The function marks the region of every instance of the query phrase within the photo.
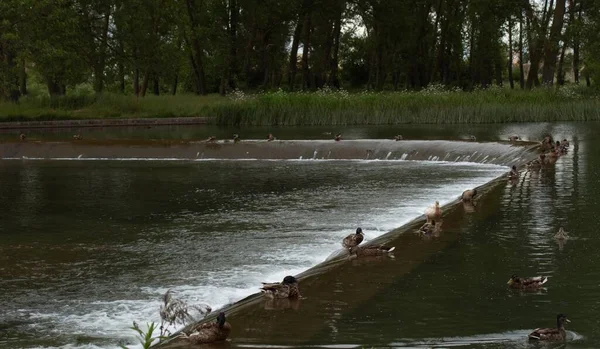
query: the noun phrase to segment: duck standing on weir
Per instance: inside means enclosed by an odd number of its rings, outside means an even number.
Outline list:
[[[339,133],[335,135],[334,140],[337,141],[341,141],[342,137],[342,135],[343,134]]]
[[[279,282],[273,283],[262,283],[261,292],[270,298],[276,299],[293,298],[299,298],[300,294],[297,279],[292,276],[286,276],[280,284]]]
[[[347,249],[351,253],[353,249],[357,247],[364,239],[364,235],[362,230],[359,226],[359,228],[357,228],[355,234],[351,234],[347,236],[343,239],[342,246]]]
[[[425,211],[425,215],[427,219],[428,224],[429,223],[433,220],[438,220],[441,218],[442,212],[439,203],[439,201],[436,201],[434,205],[430,207],[428,207]]]

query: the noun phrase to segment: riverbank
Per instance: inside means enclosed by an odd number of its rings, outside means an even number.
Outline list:
[[[251,94],[237,92],[225,98],[217,95],[201,96],[190,95],[133,97],[111,94],[95,96],[68,96],[52,99],[45,97],[25,98],[18,104],[0,102],[0,128],[16,128],[113,126],[201,124],[247,126],[348,125],[381,125],[422,123],[431,124],[492,123],[566,121],[600,121],[600,98],[589,89],[576,87],[563,87],[559,89],[540,89],[528,91],[493,88],[471,92],[449,91],[439,88],[433,88],[417,92],[377,92],[350,93],[343,91],[321,90],[309,93],[288,93],[282,92]]]

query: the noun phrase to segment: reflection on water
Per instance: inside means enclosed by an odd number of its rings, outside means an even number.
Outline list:
[[[0,299],[4,314],[0,315],[0,347],[60,346],[69,343],[84,347],[91,342],[103,347],[115,344],[106,338],[127,338],[132,313],[139,320],[156,316],[156,296],[171,287],[187,300],[205,301],[207,296],[219,305],[257,290],[260,281],[277,281],[290,271],[300,270],[323,260],[358,223],[371,239],[423,213],[423,209],[438,198],[444,204],[476,184],[495,176],[495,169],[475,166],[449,170],[405,163],[268,164],[268,172],[263,165],[230,163],[226,171],[207,171],[206,164],[121,165],[110,162],[65,165],[52,163],[1,164],[0,173],[3,217],[0,229],[0,288],[11,300]],[[570,153],[539,169],[523,172],[517,181],[503,180],[473,206],[461,204],[444,219],[443,233],[432,239],[423,239],[417,234],[403,234],[388,244],[396,247],[393,258],[347,260],[329,271],[307,277],[301,283],[303,298],[298,304],[275,304],[263,299],[229,316],[233,331],[227,347],[411,347],[532,348],[525,336],[535,328],[552,326],[559,311],[570,316],[569,341],[542,347],[600,348],[600,302],[598,219],[594,219],[600,188],[600,150],[591,143],[600,128],[598,124],[521,124],[471,128],[421,129],[423,139],[440,132],[475,134],[479,140],[503,139],[514,133],[526,139],[538,139],[545,133],[572,140]],[[506,288],[506,280],[513,274],[550,276],[544,291],[520,292]],[[573,237],[561,245],[553,236],[562,225]],[[390,133],[411,134],[394,128]],[[223,281],[235,279],[235,286]]]

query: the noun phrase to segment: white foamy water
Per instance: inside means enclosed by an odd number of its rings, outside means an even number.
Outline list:
[[[215,310],[257,292],[262,281],[280,281],[285,275],[295,275],[323,261],[333,252],[341,248],[341,240],[360,226],[365,233],[365,241],[371,240],[414,219],[437,200],[443,205],[455,199],[466,189],[481,185],[506,172],[503,166],[433,161],[345,161],[335,164],[323,160],[234,162],[214,162],[204,159],[193,166],[211,166],[209,173],[221,173],[223,164],[230,166],[221,182],[196,182],[183,176],[189,183],[189,190],[174,193],[174,200],[183,201],[188,208],[206,200],[212,200],[207,209],[199,211],[188,209],[168,214],[169,226],[150,226],[144,230],[145,239],[120,245],[116,249],[122,254],[137,252],[162,260],[152,267],[160,270],[146,272],[143,276],[108,275],[100,281],[110,291],[110,283],[117,285],[114,296],[90,301],[77,295],[58,301],[50,312],[49,307],[12,309],[8,316],[25,322],[20,331],[31,331],[47,337],[57,336],[68,343],[58,348],[117,348],[120,343],[135,348],[135,335],[129,328],[135,320],[145,329],[146,322],[159,322],[160,296],[171,288],[175,296],[192,304],[207,303]],[[230,189],[229,185],[238,171],[242,171],[251,188]]]

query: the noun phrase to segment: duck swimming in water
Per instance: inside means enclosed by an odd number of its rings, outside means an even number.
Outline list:
[[[475,189],[470,189],[464,191],[461,196],[461,200],[464,202],[471,202],[477,194],[477,190]]]
[[[342,244],[342,246],[350,251],[350,252],[362,242],[364,238],[364,235],[362,230],[360,227],[356,229],[356,233],[355,234],[351,234],[344,238]]]
[[[436,201],[434,205],[430,207],[428,207],[425,211],[425,215],[427,219],[427,223],[433,220],[437,220],[441,217],[442,213],[439,203],[439,201]]]
[[[557,324],[556,328],[538,328],[528,335],[528,339],[532,340],[557,341],[564,341],[566,338],[565,324],[570,322],[566,315],[562,314],[557,314]]]
[[[216,322],[202,324],[196,327],[190,335],[186,335],[184,332],[181,336],[186,339],[191,343],[196,344],[202,344],[209,343],[218,342],[226,340],[229,335],[231,330],[231,325],[226,321],[225,312],[220,312],[217,317]]]
[[[569,233],[564,230],[563,227],[560,227],[558,232],[555,234],[554,238],[557,239],[561,240],[565,240],[569,238]]]
[[[292,276],[286,276],[281,283],[263,283],[263,286],[261,288],[261,292],[265,294],[267,297],[276,299],[291,298],[296,298],[300,297],[298,282],[296,278]]]
[[[542,287],[548,280],[548,278],[543,276],[529,277],[522,278],[517,276],[513,274],[507,283],[511,288],[520,289],[537,289]]]

